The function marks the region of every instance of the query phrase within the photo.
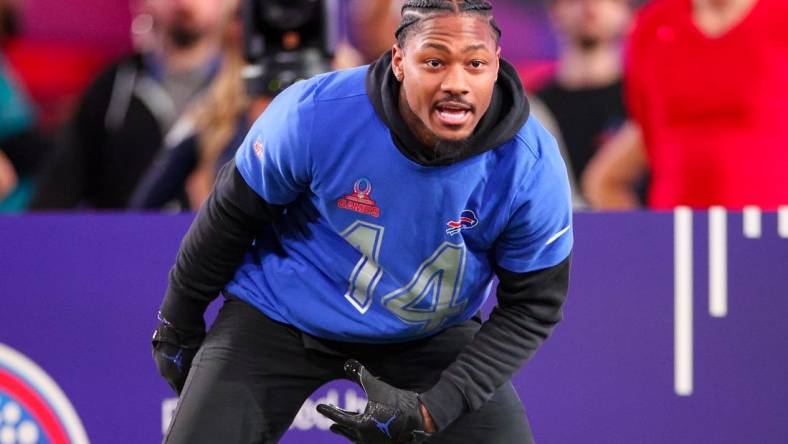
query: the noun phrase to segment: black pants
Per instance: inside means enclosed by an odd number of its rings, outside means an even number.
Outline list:
[[[306,398],[326,382],[343,377],[343,362],[352,357],[363,363],[371,373],[396,387],[420,392],[429,389],[438,379],[441,373],[470,341],[481,324],[476,320],[471,320],[423,340],[391,345],[352,344],[318,340],[290,326],[273,321],[251,306],[235,298],[227,298],[194,361],[165,441],[169,443],[275,443],[282,437]],[[481,408],[460,417],[443,431],[430,439],[429,443],[533,443],[531,432],[521,403],[511,384],[507,383],[499,389],[490,401]]]

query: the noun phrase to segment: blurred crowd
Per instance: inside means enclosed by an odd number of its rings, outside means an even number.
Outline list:
[[[576,207],[594,209],[672,208],[681,204],[703,209],[717,204],[736,209],[752,204],[771,210],[788,203],[788,125],[783,124],[788,109],[788,4],[785,0],[492,0],[503,31],[503,54],[518,67],[529,95],[531,111],[555,136],[568,167]],[[232,156],[248,128],[275,95],[275,90],[251,93],[244,82],[244,25],[241,0],[131,0],[127,53],[102,57],[90,52],[59,51],[56,45],[43,49],[27,40],[22,15],[34,21],[37,11],[22,0],[0,0],[0,212],[77,209],[195,210],[209,195],[217,169]],[[393,46],[401,0],[339,0],[335,10],[339,38],[328,70],[368,64]],[[298,38],[287,34],[282,44],[298,47]]]

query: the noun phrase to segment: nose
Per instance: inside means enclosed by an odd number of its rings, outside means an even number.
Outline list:
[[[468,74],[462,66],[458,65],[452,65],[446,70],[446,74],[441,84],[441,90],[446,93],[453,95],[466,95],[469,91],[468,79],[467,76]]]

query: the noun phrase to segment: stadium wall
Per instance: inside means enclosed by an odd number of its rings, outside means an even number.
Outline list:
[[[538,443],[784,443],[788,432],[788,321],[788,214],[759,213],[693,212],[685,210],[672,213],[575,214],[575,249],[570,293],[563,321],[545,345],[513,380],[528,412]],[[166,276],[192,215],[91,214],[87,215],[30,215],[0,218],[0,436],[7,442],[38,442],[32,437],[66,437],[64,442],[159,443],[175,404],[171,391],[158,375],[150,355],[150,335],[156,324],[156,312],[166,285]],[[327,385],[313,395],[282,442],[287,443],[339,443],[312,408],[323,398],[350,409],[363,406],[362,394],[346,381]]]

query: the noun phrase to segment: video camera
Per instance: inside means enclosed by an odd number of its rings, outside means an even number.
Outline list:
[[[247,64],[242,73],[248,94],[254,96],[273,96],[294,82],[330,70],[336,39],[337,0],[244,0],[242,6],[244,46],[244,54]]]

